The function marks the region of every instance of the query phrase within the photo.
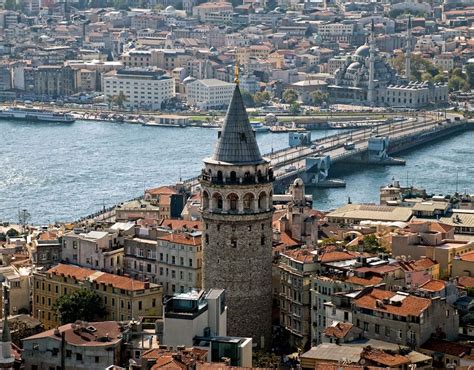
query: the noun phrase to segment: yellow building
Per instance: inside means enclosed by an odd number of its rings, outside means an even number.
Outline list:
[[[60,264],[43,273],[37,272],[33,274],[33,316],[41,321],[47,330],[59,325],[58,317],[53,307],[58,297],[71,293],[84,287],[97,293],[101,298],[107,313],[105,320],[129,320],[143,316],[162,316],[162,289],[160,285],[143,282],[126,277],[66,264]]]

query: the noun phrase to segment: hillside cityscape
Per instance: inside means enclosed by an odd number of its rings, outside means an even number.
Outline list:
[[[474,0],[417,1],[267,0],[0,0],[0,235],[0,369],[48,370],[267,369],[367,370],[372,369],[471,369],[474,365],[474,92]]]

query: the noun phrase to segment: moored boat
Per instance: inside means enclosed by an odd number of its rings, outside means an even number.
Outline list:
[[[22,107],[11,107],[4,109],[0,110],[0,119],[4,119],[19,120],[33,122],[46,122],[67,123],[71,123],[75,122],[75,118],[72,114],[65,112],[58,112],[41,109]]]

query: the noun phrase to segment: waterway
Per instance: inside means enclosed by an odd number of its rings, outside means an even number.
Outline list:
[[[32,223],[42,223],[72,220],[143,193],[144,188],[174,183],[181,177],[185,179],[198,174],[202,164],[201,160],[212,153],[217,134],[215,129],[146,127],[136,125],[87,121],[78,121],[71,125],[0,121],[0,220],[16,221],[19,209],[29,209]],[[409,183],[424,186],[431,192],[446,192],[456,190],[456,172],[459,191],[467,189],[474,193],[474,132],[472,131],[402,154],[407,161],[406,167],[366,167],[354,166],[337,175],[347,180],[347,189],[314,189],[313,194],[315,208],[326,210],[345,204],[349,196],[353,202],[378,202],[378,187],[390,182],[393,176],[406,183],[407,173]],[[257,137],[262,153],[286,147],[288,143],[288,134],[257,133]],[[316,138],[335,131],[313,131],[312,136]]]

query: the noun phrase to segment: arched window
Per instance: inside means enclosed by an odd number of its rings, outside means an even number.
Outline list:
[[[219,170],[217,173],[217,179],[220,183],[223,179],[223,176],[222,171]]]
[[[243,202],[243,207],[246,212],[252,211],[255,197],[254,196],[252,193],[248,193],[244,195]]]
[[[231,183],[235,183],[237,179],[236,173],[235,171],[231,171],[230,174],[230,179]]]
[[[246,171],[244,175],[244,183],[251,183],[252,181],[252,179],[249,171]]]
[[[237,211],[238,209],[238,197],[237,195],[232,193],[233,194],[229,194],[227,198],[229,202],[229,207],[230,211]]]
[[[209,193],[208,195],[207,191],[203,191],[202,196],[202,209],[205,210],[209,208]]]
[[[273,168],[272,170],[271,168],[268,172],[269,176],[269,180],[272,181],[274,178]]]
[[[263,178],[261,170],[258,170],[257,173],[257,177],[259,181],[259,183],[262,179]]]
[[[258,202],[258,208],[261,209],[266,209],[267,207],[267,203],[266,205],[267,200],[267,196],[265,192],[261,192],[259,195]]]
[[[217,193],[214,193],[212,198],[212,208],[218,210],[222,210],[223,206],[223,200],[221,194]]]

